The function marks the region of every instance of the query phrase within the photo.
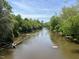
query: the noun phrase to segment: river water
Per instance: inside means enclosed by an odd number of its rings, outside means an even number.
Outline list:
[[[2,52],[0,52],[0,59],[79,59],[79,58],[78,54],[79,55],[78,51],[79,53],[78,49],[79,45],[76,45],[76,44],[65,41],[64,39],[56,34],[50,34],[48,30],[44,28],[44,29],[36,33],[31,34],[28,39],[27,37],[26,40],[19,45],[14,49],[6,50]],[[56,45],[58,46],[58,48],[54,48],[51,46]]]

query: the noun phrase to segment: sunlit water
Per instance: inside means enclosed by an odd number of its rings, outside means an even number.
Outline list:
[[[62,38],[54,34],[52,34],[50,35],[49,31],[46,29],[44,29],[36,33],[30,34],[32,35],[28,38],[26,38],[26,40],[22,43],[15,48],[17,49],[12,49],[4,51],[5,52],[0,53],[1,56],[0,59],[72,59],[73,58],[78,59],[78,56],[79,54],[74,52],[72,54],[71,50],[70,52],[71,48],[73,49],[78,47],[78,44],[77,46],[74,44],[64,41],[63,40]],[[53,48],[53,45],[57,45],[59,47],[57,48]],[[52,37],[54,39],[52,42]]]

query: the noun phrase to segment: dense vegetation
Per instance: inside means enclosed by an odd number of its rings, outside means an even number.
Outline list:
[[[14,37],[18,37],[20,34],[24,33],[31,32],[38,29],[42,29],[42,23],[38,20],[34,19],[36,20],[26,18],[24,19],[19,15],[16,16],[12,14],[12,9],[11,11],[12,8],[8,3],[6,0],[0,0],[0,47],[5,47],[9,46],[13,43],[13,39]]]
[[[62,11],[60,15],[58,16],[59,15],[55,16],[52,16],[52,17],[49,23],[50,23],[50,28],[52,31],[61,32],[62,34],[63,35],[67,37],[72,37],[73,38],[72,41],[77,40],[75,41],[79,42],[79,10],[77,6],[74,6],[70,7],[66,7],[62,8]]]

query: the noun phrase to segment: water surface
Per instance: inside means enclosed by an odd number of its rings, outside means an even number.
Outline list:
[[[26,36],[26,40],[16,47],[16,49],[5,50],[4,52],[0,53],[1,56],[0,59],[75,59],[73,58],[78,59],[78,54],[79,56],[78,52],[77,54],[74,49],[79,47],[78,46],[78,45],[73,44],[66,41],[63,41],[63,38],[58,36],[57,34],[51,34],[51,36],[48,30],[44,28],[44,29],[36,33],[31,34],[31,35],[28,39]],[[55,48],[51,47],[55,44],[59,46],[59,48]],[[72,51],[74,52],[71,52]]]

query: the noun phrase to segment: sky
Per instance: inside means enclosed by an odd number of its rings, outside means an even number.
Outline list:
[[[51,17],[55,15],[60,13],[63,7],[65,6],[69,7],[75,4],[76,2],[76,0],[66,0],[68,1],[64,0],[8,0],[9,4],[12,6],[12,10],[15,15],[21,14],[20,15],[23,17],[21,18],[26,18],[39,19],[41,22],[43,20],[45,22],[49,21]],[[64,2],[65,1],[67,2]]]

